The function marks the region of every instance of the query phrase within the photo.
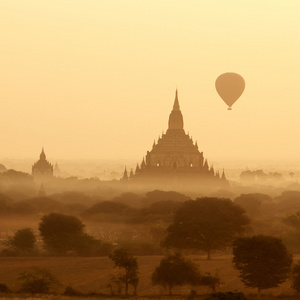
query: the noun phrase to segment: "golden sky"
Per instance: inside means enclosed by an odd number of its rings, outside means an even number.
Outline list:
[[[210,161],[227,162],[231,160],[247,160],[253,159],[298,160],[300,155],[300,83],[300,0],[292,0],[122,0],[0,0],[0,142],[0,158],[9,157],[19,158],[28,157],[37,158],[43,145],[49,158],[134,159],[140,161],[161,133],[166,130],[177,86],[185,130],[198,142],[199,148]],[[247,81],[244,93],[230,112],[215,90],[215,79],[224,72],[237,72]]]

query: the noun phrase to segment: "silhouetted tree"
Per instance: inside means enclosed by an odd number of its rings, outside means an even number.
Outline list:
[[[182,207],[175,213],[173,225],[172,223],[167,229],[168,235],[162,244],[167,247],[184,248],[190,248],[204,250],[207,254],[207,259],[211,259],[211,251],[225,249],[233,240],[237,236],[243,233],[247,230],[250,221],[245,214],[245,210],[235,204],[230,199],[210,198],[201,198],[194,201],[191,200],[184,203]]]
[[[76,217],[56,213],[52,213],[43,217],[39,225],[39,229],[43,240],[47,249],[59,255],[70,255],[68,254],[86,256],[97,256],[106,255],[111,252],[112,246],[110,243],[105,243],[84,232],[85,225]]]
[[[270,204],[272,203],[272,199],[269,195],[258,193],[254,193],[252,194],[242,194],[238,197],[234,199],[234,203],[245,209],[247,213],[251,218],[255,218],[259,217],[262,212],[265,213],[263,210],[264,204]]]
[[[21,229],[16,232],[13,237],[8,240],[8,244],[13,247],[19,250],[32,250],[35,246],[36,238],[34,233],[32,229],[30,228],[23,228],[25,229]]]
[[[65,254],[67,250],[76,250],[76,245],[78,244],[78,240],[83,234],[84,225],[77,217],[71,216],[56,213],[52,213],[42,217],[41,221],[39,225],[39,230],[42,238],[45,244],[48,249],[55,252],[59,254]]]
[[[300,231],[300,211],[299,211],[295,212],[295,213],[288,216],[282,219],[282,220],[285,224],[290,226],[295,229],[295,230]]]
[[[156,269],[152,275],[152,283],[157,285],[161,285],[168,288],[169,294],[172,295],[172,290],[174,286],[179,286],[187,284],[192,284],[197,285],[200,281],[201,276],[197,266],[192,262],[184,258],[181,254],[177,253],[178,254],[168,256],[162,259],[159,266]]]
[[[209,273],[204,274],[206,275],[201,275],[200,280],[199,279],[198,285],[208,286],[209,287],[215,292],[217,286],[219,286],[221,282],[221,281],[218,275],[213,276]]]
[[[288,252],[286,248],[280,239],[275,237],[259,235],[258,236],[238,238],[233,242],[233,261],[234,267],[240,271],[240,278],[245,285],[249,287],[257,288],[259,295],[261,290],[276,287],[287,279],[289,274],[292,262],[292,257]]]
[[[11,291],[6,284],[0,283],[0,293],[11,293]]]
[[[138,271],[138,265],[137,258],[133,257],[133,256],[128,250],[123,248],[118,248],[120,249],[116,249],[113,253],[109,255],[109,258],[114,262],[115,266],[123,270],[124,270],[124,274],[118,277],[125,285],[125,295],[128,295],[128,288],[129,284],[133,286],[134,288],[134,294],[136,294],[136,292],[139,280]]]
[[[172,201],[184,203],[182,202],[189,200],[189,197],[188,197],[183,194],[173,191],[165,191],[156,190],[146,193],[144,200],[145,204],[149,205],[156,202],[165,201]]]
[[[22,281],[22,283],[20,291],[23,292],[35,294],[36,293],[43,293],[47,294],[56,292],[57,288],[61,285],[57,278],[51,273],[46,269],[34,267],[31,271],[26,271],[20,274],[19,278],[17,279]]]
[[[291,178],[292,181],[295,174],[294,172],[290,172],[289,175]]]

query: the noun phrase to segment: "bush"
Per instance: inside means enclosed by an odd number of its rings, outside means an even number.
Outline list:
[[[162,259],[159,266],[155,270],[152,275],[152,283],[156,285],[160,285],[164,287],[167,287],[169,291],[169,295],[172,295],[172,290],[174,286],[179,286],[187,284],[197,285],[201,277],[200,273],[196,264],[195,264],[189,260],[185,259],[181,254],[177,253],[177,254],[168,256]]]
[[[35,294],[35,293],[48,294],[55,293],[59,286],[61,285],[57,278],[51,273],[46,269],[35,267],[30,271],[28,271],[21,273],[18,279],[19,280],[23,281],[22,285],[21,286],[20,292],[30,293]]]
[[[17,231],[14,236],[11,240],[11,245],[16,248],[22,250],[26,250],[30,249],[31,250],[34,248],[36,240],[35,234],[31,228],[25,228]]]
[[[113,247],[111,243],[105,243],[89,235],[84,233],[77,239],[77,244],[74,248],[78,255],[83,256],[105,256],[109,255],[112,251]]]
[[[0,283],[0,293],[10,293],[11,291],[7,286],[6,284]]]
[[[81,292],[70,286],[67,286],[63,294],[63,295],[68,296],[81,296],[82,294]]]
[[[205,300],[246,300],[246,298],[244,294],[242,293],[224,292],[220,292],[218,293],[214,293],[209,296],[210,297],[205,298]]]

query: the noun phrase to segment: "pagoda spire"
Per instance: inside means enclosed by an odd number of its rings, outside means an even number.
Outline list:
[[[124,173],[122,179],[122,180],[126,180],[124,181],[128,180],[128,177],[127,168],[125,167]]]
[[[45,152],[44,151],[44,147],[42,147],[42,152],[41,150],[40,158],[41,160],[45,160],[46,158]]]
[[[205,161],[205,162],[203,167],[205,171],[208,171],[209,169],[208,163],[206,158]]]
[[[179,130],[183,130],[183,117],[181,112],[180,109],[178,98],[178,92],[176,88],[175,100],[174,102],[173,109],[169,117],[169,123],[168,130],[175,130],[173,129]]]
[[[176,89],[175,99],[173,107],[173,110],[175,111],[177,111],[175,110],[180,111],[180,108],[178,98],[178,90]]]
[[[143,158],[141,165],[140,169],[141,168],[142,169],[146,167],[145,159]]]
[[[227,177],[226,179],[224,168],[223,170],[223,174],[222,172],[221,180],[227,181]]]

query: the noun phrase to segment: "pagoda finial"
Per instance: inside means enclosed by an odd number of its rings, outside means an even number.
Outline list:
[[[124,173],[122,179],[123,180],[128,180],[127,168],[125,167]]]
[[[146,166],[145,160],[143,156],[143,159],[141,165],[141,169],[145,168]]]
[[[176,88],[175,100],[174,102],[173,109],[169,117],[169,123],[168,130],[183,130],[183,117],[181,112],[180,109],[178,98],[178,92]]]
[[[209,170],[209,168],[208,163],[206,158],[205,161],[203,168],[207,171]]]
[[[176,87],[175,102],[174,100],[173,110],[180,110],[180,108],[178,98],[178,91]]]
[[[44,147],[42,147],[42,152],[41,150],[40,158],[41,160],[45,160],[46,158],[45,152],[44,151]]]
[[[221,180],[227,181],[225,174],[224,168],[223,171],[222,175]]]

